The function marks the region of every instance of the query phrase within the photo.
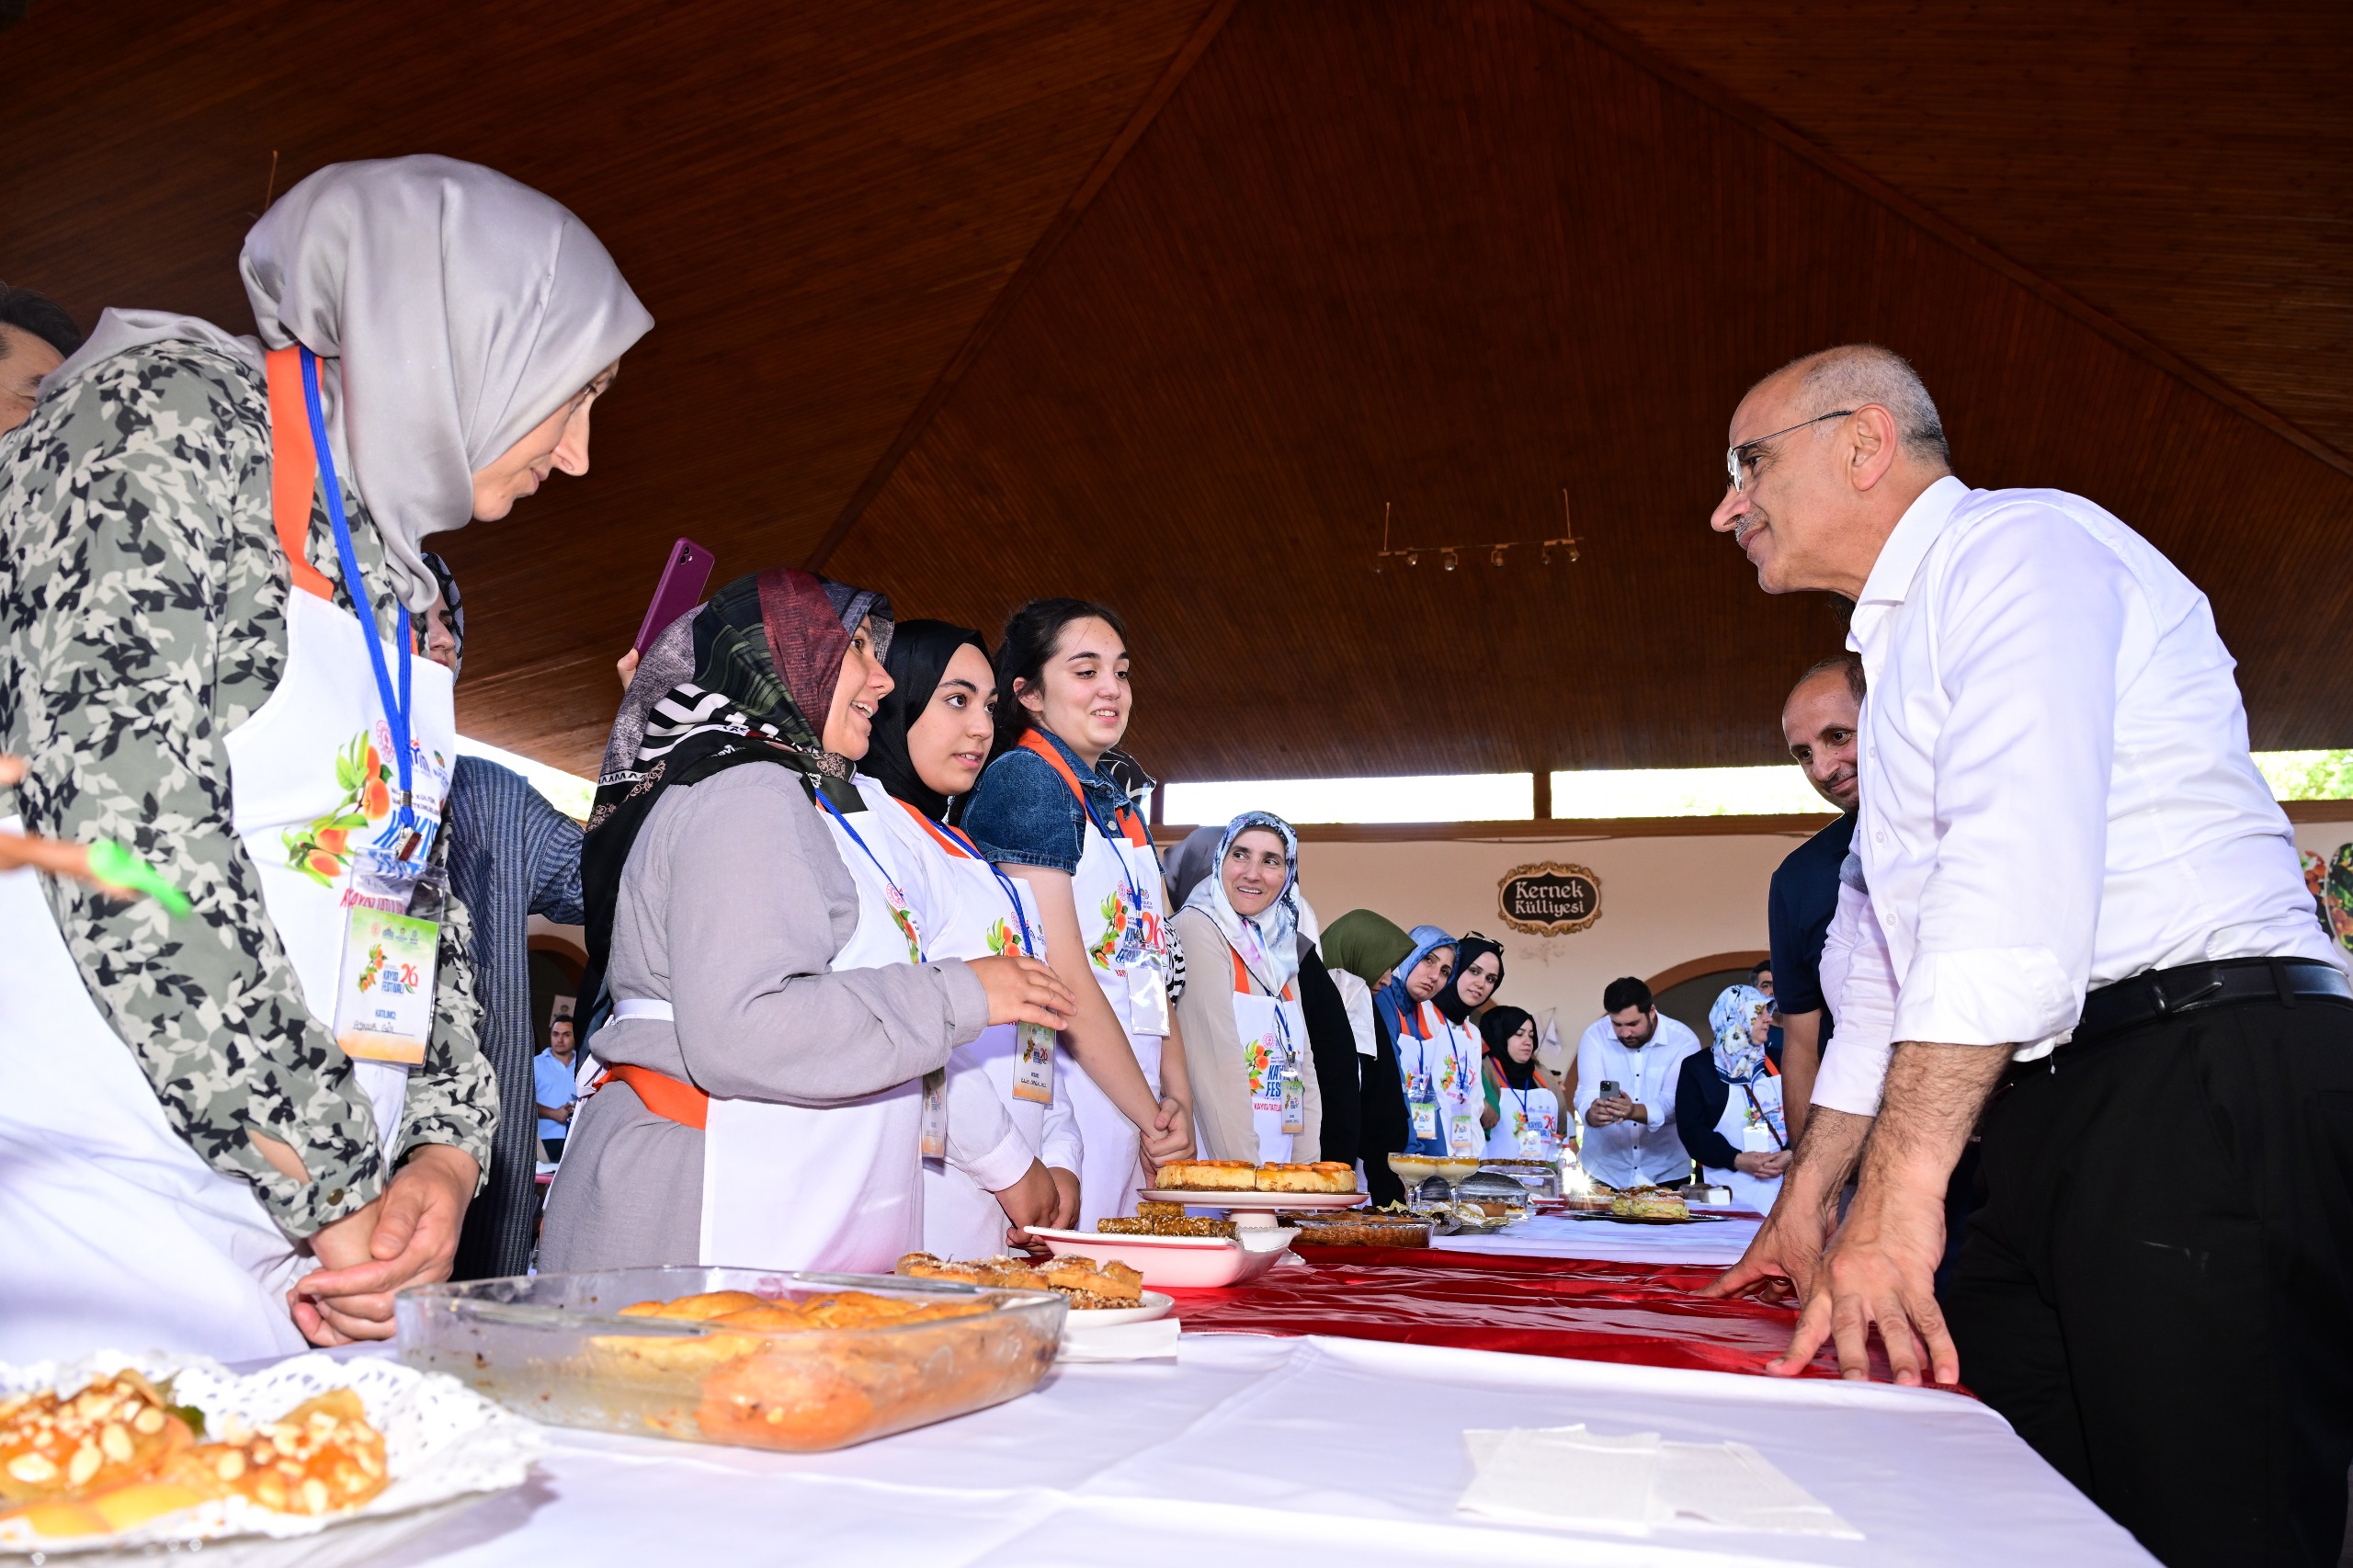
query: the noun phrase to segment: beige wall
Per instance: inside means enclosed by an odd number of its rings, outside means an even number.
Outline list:
[[[1766,896],[1771,871],[1803,837],[1800,835],[1640,837],[1552,841],[1374,843],[1313,841],[1302,844],[1302,888],[1324,922],[1356,907],[1371,908],[1405,926],[1428,923],[1457,932],[1474,927],[1504,944],[1506,975],[1500,998],[1540,1014],[1555,1006],[1564,1045],[1600,1014],[1601,989],[1620,974],[1645,978],[1693,959],[1720,952],[1767,948]],[[1601,917],[1583,932],[1548,937],[1516,933],[1505,925],[1498,908],[1498,882],[1515,867],[1547,860],[1580,865],[1596,873],[1601,887]]]
[[[1302,845],[1302,886],[1320,917],[1326,922],[1357,906],[1371,908],[1404,925],[1434,924],[1456,932],[1472,927],[1501,940],[1506,949],[1506,979],[1501,998],[1538,1013],[1553,1006],[1564,1044],[1599,1014],[1601,988],[1618,975],[1649,976],[1703,955],[1768,947],[1766,903],[1770,873],[1802,835],[1757,835],[1551,841],[1374,843],[1310,841]],[[1512,932],[1501,920],[1496,884],[1513,867],[1548,859],[1586,866],[1597,875],[1602,888],[1602,918],[1584,931],[1552,938]],[[2353,821],[2296,824],[2297,844],[2326,858],[2353,838]]]

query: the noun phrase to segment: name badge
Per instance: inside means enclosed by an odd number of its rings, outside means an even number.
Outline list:
[[[1282,1075],[1280,1088],[1281,1131],[1295,1134],[1304,1131],[1304,1078],[1294,1069],[1286,1069]]]
[[[1411,1102],[1409,1106],[1411,1134],[1414,1139],[1419,1141],[1435,1140],[1438,1135],[1438,1109],[1434,1101],[1425,1099]]]
[[[1014,1064],[1012,1093],[1017,1099],[1049,1106],[1053,1102],[1053,1073],[1056,1033],[1043,1025],[1024,1022],[1017,1024],[1017,1053]]]
[[[1171,1032],[1170,1011],[1165,978],[1156,963],[1140,960],[1125,970],[1131,1005],[1131,1029],[1135,1034],[1165,1037]]]
[[[1465,1112],[1455,1114],[1449,1118],[1449,1153],[1456,1157],[1474,1157],[1482,1152],[1483,1141],[1477,1116]]]
[[[1743,1127],[1742,1146],[1743,1152],[1764,1153],[1774,1153],[1775,1147],[1770,1129],[1760,1123],[1750,1122]]]
[[[943,1067],[926,1074],[922,1080],[921,1153],[925,1159],[945,1159],[947,1151],[948,1110],[945,1092],[946,1072]]]
[[[437,921],[364,905],[353,905],[347,914],[335,1018],[335,1038],[340,1048],[353,1059],[412,1065],[423,1063],[431,1032],[439,926]]]

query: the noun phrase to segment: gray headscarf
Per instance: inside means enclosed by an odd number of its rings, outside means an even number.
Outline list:
[[[377,523],[401,599],[415,611],[430,606],[438,587],[420,558],[425,536],[462,528],[472,517],[472,476],[551,415],[653,326],[652,321],[597,239],[561,204],[493,170],[444,157],[418,155],[328,165],[291,187],[248,233],[239,263],[261,339],[237,338],[197,318],[151,312],[107,311],[88,342],[43,381],[45,396],[97,361],[157,340],[188,339],[226,350],[259,369],[262,350],[301,343],[321,358],[322,388],[337,470]]]

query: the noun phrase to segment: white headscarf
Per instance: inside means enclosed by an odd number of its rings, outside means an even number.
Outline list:
[[[654,324],[599,241],[558,202],[488,168],[435,155],[329,165],[290,188],[248,233],[239,263],[263,345],[274,349],[301,343],[319,357],[332,447],[342,481],[360,496],[381,534],[399,597],[414,610],[430,607],[438,585],[421,560],[423,538],[463,527],[472,517],[472,476],[551,415]],[[45,397],[92,364],[155,340],[204,342],[260,367],[261,347],[198,319],[162,312],[107,311],[89,340],[42,383]]]
[[[1296,894],[1298,857],[1296,835],[1284,820],[1265,812],[1247,812],[1233,819],[1219,842],[1216,858],[1210,871],[1192,889],[1183,906],[1206,912],[1267,994],[1279,995],[1299,971],[1299,912]],[[1256,916],[1243,916],[1233,907],[1222,881],[1222,866],[1235,838],[1251,828],[1271,831],[1281,838],[1286,855],[1286,881],[1278,898]]]

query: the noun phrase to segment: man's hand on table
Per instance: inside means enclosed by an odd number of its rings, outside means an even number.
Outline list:
[[[1904,1041],[1896,1044],[1885,1080],[1881,1107],[1864,1154],[1858,1192],[1837,1238],[1823,1256],[1790,1346],[1767,1370],[1790,1377],[1804,1368],[1826,1340],[1835,1345],[1843,1379],[1869,1378],[1868,1342],[1876,1328],[1897,1384],[1958,1383],[1959,1356],[1934,1294],[1934,1274],[1945,1249],[1944,1197],[1950,1173],[2009,1054],[2001,1047]],[[1815,1127],[1836,1113],[1816,1107]]]
[[[312,1246],[324,1267],[297,1282],[288,1295],[295,1324],[314,1345],[332,1346],[361,1339],[388,1339],[394,1334],[392,1295],[408,1286],[448,1278],[462,1219],[479,1179],[479,1167],[469,1154],[448,1145],[424,1144],[412,1151],[378,1200],[314,1234]]]
[[[1801,1303],[1812,1288],[1824,1245],[1836,1224],[1837,1200],[1860,1155],[1873,1122],[1870,1118],[1824,1108],[1811,1123],[1793,1157],[1781,1193],[1739,1262],[1699,1293],[1711,1298],[1747,1294],[1779,1304]]]

